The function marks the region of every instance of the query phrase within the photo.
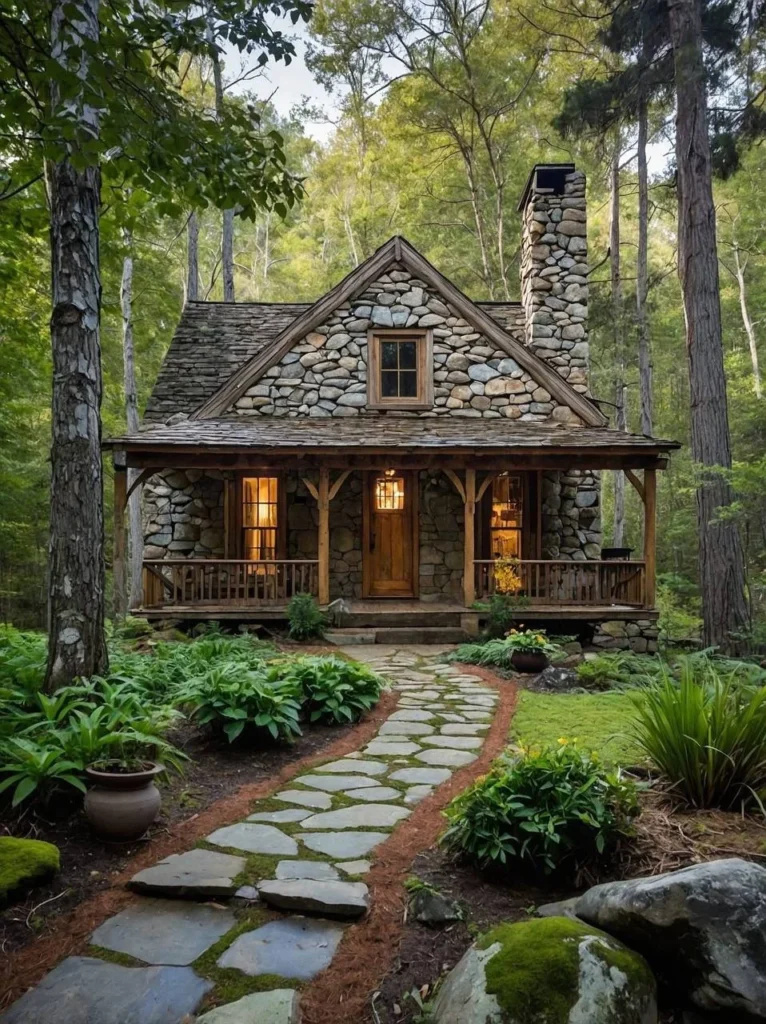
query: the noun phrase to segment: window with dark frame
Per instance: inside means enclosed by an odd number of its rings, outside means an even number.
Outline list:
[[[385,338],[380,340],[380,362],[381,398],[418,398],[418,363],[417,352],[418,342],[413,339]]]
[[[245,477],[242,481],[242,522],[244,537],[244,557],[249,560],[274,560],[277,556],[277,534],[279,517],[278,494],[278,477]]]
[[[431,331],[406,330],[370,332],[368,339],[368,399],[370,407],[385,409],[429,408],[433,405],[431,353]]]

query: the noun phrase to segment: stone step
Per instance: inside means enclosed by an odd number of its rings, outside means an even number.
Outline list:
[[[415,624],[393,628],[376,628],[376,644],[399,645],[457,644],[466,642],[471,638],[459,625],[453,626],[419,626]]]
[[[352,610],[343,616],[343,625],[358,630],[362,627],[378,629],[416,626],[429,627],[459,627],[463,612],[459,609],[447,609],[429,608],[427,604],[422,608],[393,609],[377,608],[373,610]]]
[[[283,910],[298,912],[320,913],[343,918],[355,918],[364,914],[369,906],[368,887],[362,882],[331,881],[304,879],[287,879],[261,881],[257,887],[262,900],[267,904]]]
[[[324,639],[329,643],[339,646],[351,646],[373,644],[376,642],[376,635],[375,630],[362,630],[353,628],[329,629],[324,635]]]

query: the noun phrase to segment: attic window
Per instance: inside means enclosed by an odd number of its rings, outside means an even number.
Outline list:
[[[368,336],[368,407],[380,409],[430,409],[433,404],[432,361],[432,336],[430,331],[416,330],[371,331]]]

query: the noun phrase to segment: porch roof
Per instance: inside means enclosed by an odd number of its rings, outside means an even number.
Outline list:
[[[465,454],[473,452],[506,456],[542,454],[593,454],[593,469],[604,456],[639,456],[651,460],[666,457],[669,452],[680,447],[678,442],[622,432],[608,428],[571,426],[563,424],[445,417],[411,417],[390,415],[346,418],[291,418],[255,417],[244,420],[189,420],[169,426],[153,423],[137,433],[109,439],[104,442],[104,447],[136,453],[223,453],[340,455],[344,452],[366,454],[392,452],[433,454],[438,453]]]

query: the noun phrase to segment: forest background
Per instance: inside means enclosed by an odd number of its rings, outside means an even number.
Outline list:
[[[557,128],[565,94],[577,80],[607,75],[615,59],[598,41],[598,18],[563,16],[552,5],[493,1],[472,25],[468,48],[442,37],[413,57],[384,22],[397,3],[324,0],[308,26],[307,64],[317,84],[314,94],[286,115],[277,113],[268,81],[241,70],[235,57],[224,67],[224,103],[257,102],[265,124],[283,135],[289,168],[305,180],[305,198],[290,211],[262,213],[253,221],[234,217],[234,290],[236,301],[303,301],[319,297],[395,232],[404,235],[472,298],[517,299],[520,227],[516,205],[531,166],[538,161],[575,161],[588,177],[592,391],[615,420],[615,399],[624,383],[627,429],[640,431],[636,296],[638,216],[634,127],[628,122],[605,135],[564,136]],[[31,626],[44,626],[49,505],[50,389],[50,278],[46,196],[42,180],[0,202],[0,618]],[[749,594],[757,633],[766,611],[766,412],[758,368],[766,317],[766,153],[759,145],[744,153],[737,169],[715,185],[727,386],[737,500],[728,513],[736,517],[745,547]],[[655,158],[650,168],[648,320],[653,366],[653,431],[684,443],[658,484],[658,564],[664,620],[678,636],[694,631],[699,607],[696,552],[695,474],[689,453],[689,389],[681,295],[676,270],[676,202],[672,162]],[[104,433],[119,433],[126,426],[120,293],[126,255],[133,258],[132,316],[139,404],[143,408],[186,298],[188,211],[179,214],[136,190],[130,193],[102,194],[101,247],[103,306]],[[199,299],[223,299],[220,211],[199,213]],[[181,88],[202,107],[215,107],[214,67],[197,59],[189,61]],[[620,303],[616,308],[609,252],[615,153],[619,169]],[[633,488],[626,488],[625,543],[641,551],[641,509]],[[649,112],[649,136],[656,145],[671,138],[673,113],[658,101]],[[614,478],[604,474],[605,544],[613,538]],[[321,144],[303,126],[322,117],[321,108],[330,106],[335,125]],[[111,481],[107,477],[106,511],[109,518]]]

